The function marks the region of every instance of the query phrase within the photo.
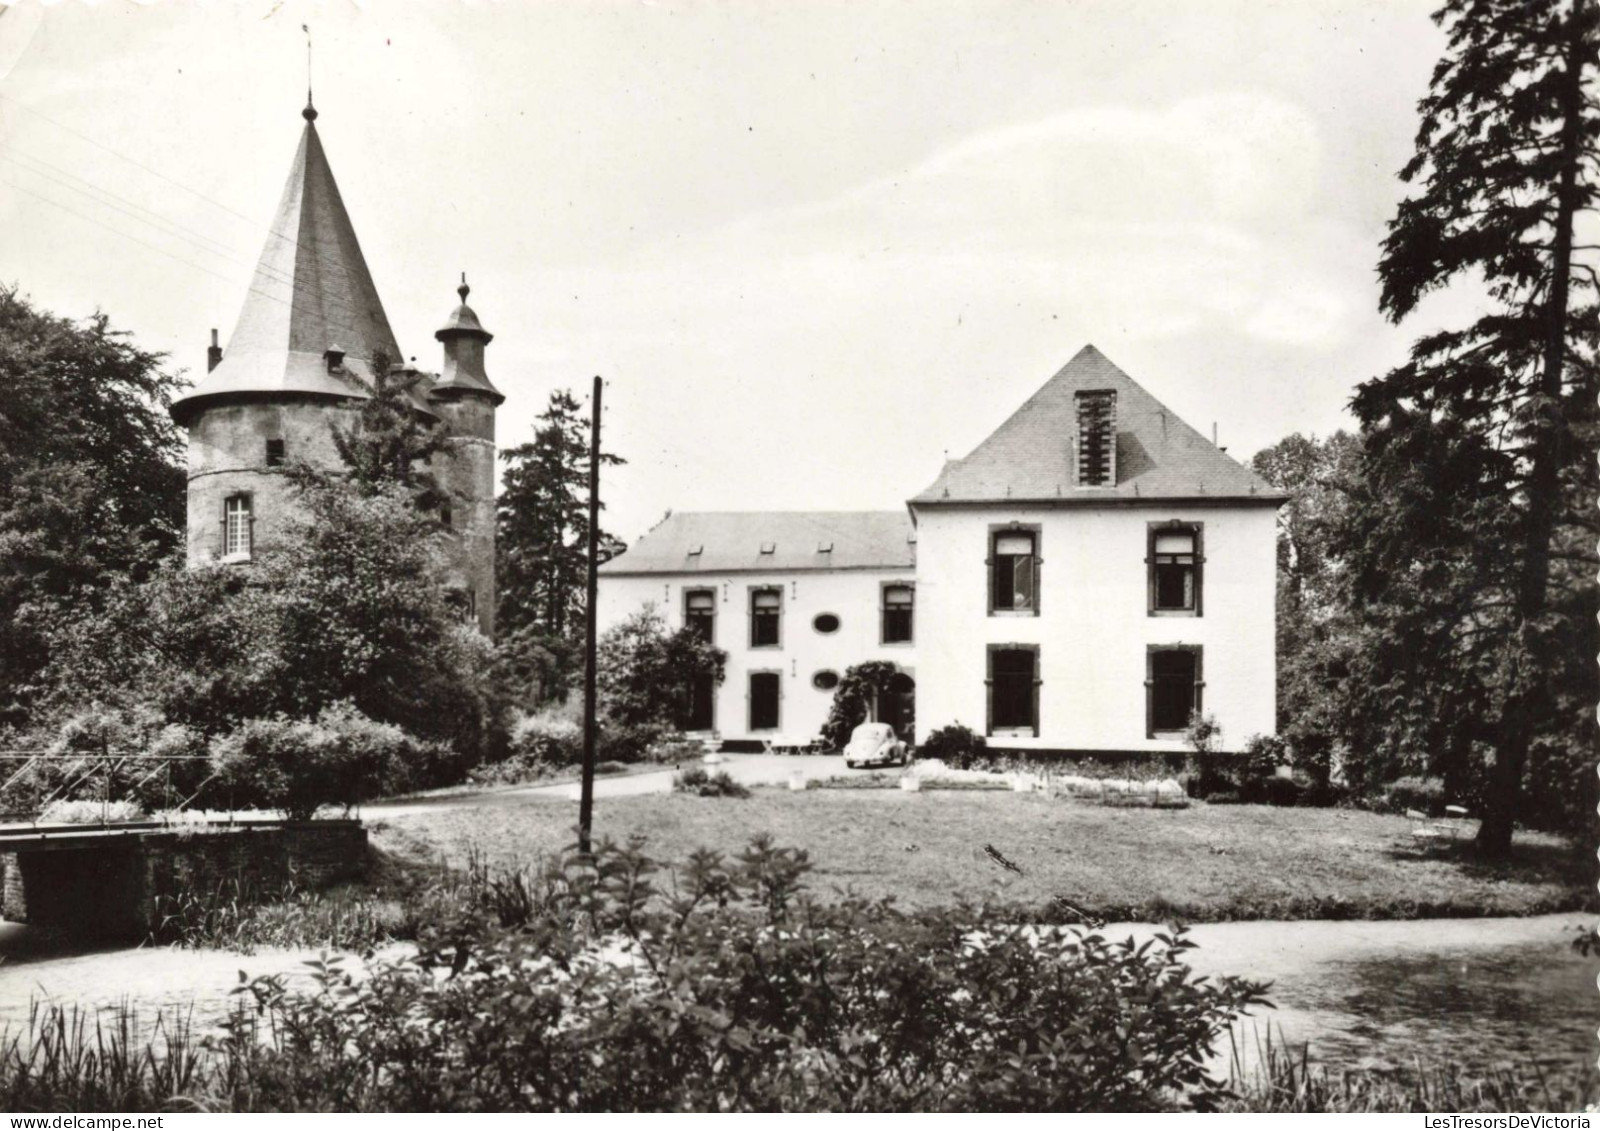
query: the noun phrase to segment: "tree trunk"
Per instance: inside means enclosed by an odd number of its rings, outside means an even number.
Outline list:
[[[1546,332],[1538,391],[1544,400],[1536,419],[1526,491],[1528,509],[1517,598],[1518,635],[1514,646],[1520,651],[1504,711],[1497,753],[1478,837],[1479,848],[1499,857],[1509,853],[1527,757],[1547,699],[1542,670],[1535,658],[1545,654],[1542,628],[1548,605],[1548,581],[1551,543],[1560,510],[1560,473],[1569,449],[1562,392],[1577,180],[1581,161],[1582,71],[1587,62],[1584,46],[1584,2],[1578,0],[1570,14],[1563,101],[1562,162],[1552,243],[1553,260]]]

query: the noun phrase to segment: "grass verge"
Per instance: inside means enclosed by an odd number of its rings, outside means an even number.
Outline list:
[[[1453,852],[1420,853],[1412,843],[1410,822],[1401,817],[1351,810],[1199,805],[1185,810],[1110,809],[1032,794],[859,789],[804,791],[757,790],[749,800],[706,799],[678,794],[608,798],[597,804],[594,833],[620,841],[642,835],[653,856],[681,860],[700,847],[735,855],[756,831],[768,833],[777,844],[805,849],[815,865],[810,886],[820,895],[850,891],[869,898],[892,896],[909,907],[946,906],[961,899],[1013,905],[1019,912],[1053,920],[1076,907],[1108,920],[1382,919],[1529,915],[1591,908],[1586,866],[1559,838],[1522,832],[1510,861],[1482,861],[1465,845]],[[559,852],[572,842],[576,811],[571,802],[539,798],[512,807],[415,812],[369,821],[375,844],[400,858],[462,861],[474,850],[496,863],[514,864]],[[989,845],[1021,871],[1006,870],[985,850]]]

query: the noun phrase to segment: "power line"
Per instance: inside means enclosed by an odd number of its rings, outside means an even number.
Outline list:
[[[353,315],[361,312],[354,304],[324,290],[320,285],[297,282],[293,276],[263,262],[253,262],[240,256],[218,242],[168,219],[119,194],[95,185],[32,154],[13,148],[12,152],[55,171],[63,176],[84,186],[79,188],[43,171],[17,161],[14,157],[0,151],[0,160],[7,160],[17,167],[85,196],[96,203],[122,213],[139,222],[148,224],[211,254],[232,260],[265,276],[267,281],[280,283],[329,305],[341,307]],[[340,265],[327,263],[320,254],[314,253],[319,266],[340,269]],[[111,202],[118,201],[153,218],[147,219]]]
[[[0,94],[0,100],[9,103],[51,125],[121,160],[126,162],[243,221],[255,230],[265,230],[270,237],[292,242],[302,250],[313,251],[296,238],[280,233],[271,227],[199,191],[60,122],[5,94]],[[337,270],[349,270],[336,265],[328,265]]]
[[[31,196],[80,219],[95,225],[176,261],[193,269],[230,283],[237,284],[239,280],[212,270],[122,230],[110,224],[80,212],[48,197],[4,178],[0,178],[0,183]],[[245,290],[286,306],[293,306],[289,301],[248,284]],[[334,322],[333,328],[355,333],[357,328],[347,322]]]

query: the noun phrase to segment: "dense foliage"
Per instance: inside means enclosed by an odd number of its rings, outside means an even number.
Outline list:
[[[215,806],[225,802],[228,808],[259,808],[277,810],[289,819],[310,820],[323,805],[339,806],[347,812],[364,801],[419,781],[426,783],[444,776],[439,766],[452,760],[450,751],[418,742],[397,726],[372,721],[345,701],[325,707],[315,719],[270,718],[249,720],[209,744],[213,777],[207,796]]]
[[[1397,726],[1459,777],[1468,763],[1483,766],[1481,845],[1504,853],[1530,781],[1543,801],[1564,806],[1575,823],[1593,822],[1595,778],[1585,770],[1594,748],[1597,646],[1594,545],[1596,348],[1600,343],[1600,248],[1581,234],[1600,197],[1600,105],[1585,87],[1600,64],[1600,8],[1591,0],[1530,4],[1509,0],[1448,0],[1435,15],[1449,39],[1420,108],[1416,153],[1400,175],[1415,191],[1396,210],[1379,264],[1383,312],[1399,323],[1436,289],[1464,282],[1487,292],[1475,321],[1420,337],[1407,364],[1360,387],[1353,405],[1362,425],[1362,494],[1355,500],[1351,549],[1353,610],[1368,640],[1355,708],[1370,720],[1373,740],[1390,740]]]
[[[803,888],[806,856],[758,840],[734,861],[701,851],[668,881],[638,849],[607,846],[499,881],[473,915],[436,926],[417,961],[372,961],[358,978],[330,959],[316,971],[317,990],[296,995],[271,978],[251,983],[226,1039],[173,1074],[165,1057],[133,1058],[141,1068],[114,1077],[44,1065],[30,1072],[21,1053],[0,1058],[0,1100],[13,1112],[60,1107],[129,1110],[193,1105],[236,1110],[726,1110],[981,1111],[1138,1110],[1218,1106],[1226,1092],[1205,1067],[1210,1046],[1239,1011],[1262,1003],[1262,987],[1230,978],[1197,980],[1183,961],[1190,944],[1179,930],[1137,947],[1080,930],[1005,925],[966,907],[910,916],[885,903],[813,901]]]
[[[951,767],[964,770],[977,767],[986,759],[986,739],[962,724],[954,723],[934,730],[927,734],[917,749],[917,756],[921,759],[938,760]]]
[[[229,566],[189,570],[174,562],[144,581],[122,579],[112,586],[100,609],[66,621],[53,636],[50,705],[68,717],[83,703],[102,702],[129,710],[148,708],[156,717],[210,735],[225,733],[247,719],[314,717],[331,704],[346,700],[372,720],[396,725],[425,741],[447,743],[470,762],[499,749],[502,710],[496,696],[492,646],[461,620],[445,594],[438,524],[417,509],[405,487],[380,483],[364,489],[343,481],[305,478],[299,485],[305,514],[303,526],[247,572]]]
[[[645,607],[603,633],[597,644],[597,677],[598,711],[602,724],[609,729],[658,728],[664,733],[673,729],[687,714],[690,689],[695,680],[709,675],[717,686],[724,681],[727,655],[689,627],[670,630],[654,605]]]
[[[0,286],[0,481],[0,646],[0,725],[27,723],[40,692],[52,625],[73,610],[95,610],[108,586],[125,576],[140,577],[180,542],[185,492],[180,435],[166,412],[180,380],[163,368],[164,357],[137,349],[102,313],[80,322],[47,315],[10,288]]]
[[[503,488],[498,498],[497,566],[500,600],[498,626],[536,690],[535,701],[563,698],[581,666],[586,588],[590,419],[569,390],[554,390],[544,411],[536,420],[533,440],[501,451]],[[602,531],[597,535],[602,564],[626,548],[621,542]],[[602,451],[602,468],[625,462],[618,456]]]
[[[454,442],[447,426],[419,412],[423,374],[413,368],[399,368],[380,350],[371,359],[371,380],[349,369],[344,375],[368,395],[360,403],[353,428],[331,425],[335,447],[345,465],[348,480],[367,493],[389,484],[409,489],[418,508],[435,513],[449,502],[431,466],[432,459],[449,453]]]
[[[872,660],[848,667],[835,690],[829,713],[821,732],[825,745],[832,749],[839,749],[847,744],[855,727],[870,719],[880,698],[890,694],[899,669],[892,661]]]

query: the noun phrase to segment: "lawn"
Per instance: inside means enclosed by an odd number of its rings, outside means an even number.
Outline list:
[[[748,800],[658,794],[598,801],[594,835],[620,841],[639,834],[655,859],[680,860],[699,846],[736,854],[755,833],[768,832],[778,845],[806,849],[814,865],[810,887],[822,895],[849,890],[868,897],[892,896],[909,908],[966,900],[1008,903],[1053,919],[1063,915],[1059,900],[1111,920],[1306,918],[1399,918],[1530,914],[1586,908],[1593,901],[1586,868],[1561,840],[1520,833],[1514,859],[1502,865],[1486,865],[1468,853],[1423,855],[1412,846],[1408,819],[1353,810],[1198,805],[1184,810],[1109,808],[1031,794],[878,790],[803,792],[759,788]],[[525,863],[571,844],[577,807],[571,802],[540,798],[517,807],[444,809],[370,821],[376,847],[394,856],[462,861],[473,848],[495,863]],[[984,851],[990,844],[1021,872],[1006,870]]]

